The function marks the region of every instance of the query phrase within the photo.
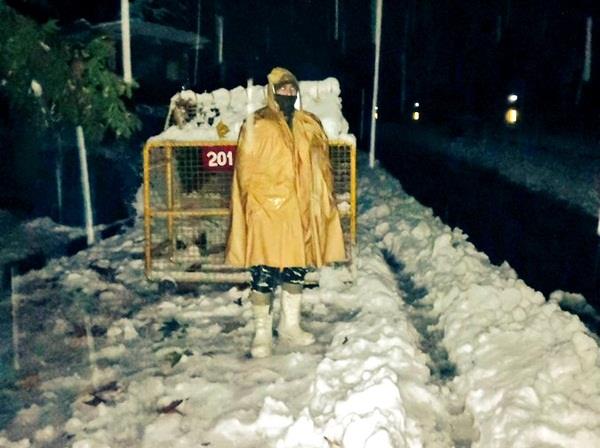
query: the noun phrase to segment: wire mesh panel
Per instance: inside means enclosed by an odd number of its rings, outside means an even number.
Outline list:
[[[334,192],[338,209],[340,213],[342,227],[344,235],[347,262],[352,262],[352,255],[351,251],[355,238],[355,213],[354,202],[355,186],[353,182],[355,173],[354,168],[354,146],[344,142],[330,142],[330,157],[334,181]]]
[[[172,279],[176,280],[210,282],[247,282],[250,275],[244,270],[225,265],[225,247],[229,230],[231,189],[236,143],[227,141],[205,142],[150,142],[144,147],[145,252],[146,260],[146,274],[150,280]],[[330,155],[334,179],[335,196],[342,221],[348,263],[352,262],[352,248],[355,242],[355,146],[346,142],[330,142]]]

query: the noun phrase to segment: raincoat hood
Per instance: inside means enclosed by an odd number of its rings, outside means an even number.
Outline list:
[[[275,94],[276,86],[280,84],[289,83],[293,84],[296,88],[298,92],[298,98],[299,110],[302,110],[300,95],[299,83],[296,77],[287,69],[280,67],[274,67],[267,76],[268,82],[267,95],[267,106],[274,110],[280,111],[279,105],[275,99]]]

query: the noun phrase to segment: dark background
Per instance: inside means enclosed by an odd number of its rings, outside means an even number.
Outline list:
[[[593,58],[592,79],[581,87],[581,102],[575,105],[583,67],[586,17],[594,18],[595,32],[599,32],[599,1],[585,0],[384,0],[381,73],[380,78],[380,111],[384,120],[399,119],[402,52],[406,51],[407,101],[417,100],[435,116],[476,115],[485,121],[498,114],[509,92],[519,94],[527,116],[552,126],[579,125],[591,130],[599,125],[600,90],[596,79],[600,65],[597,57]],[[275,65],[287,66],[302,79],[317,79],[333,75],[341,80],[344,100],[355,104],[362,88],[369,94],[372,87],[373,55],[372,26],[374,10],[373,2],[366,0],[339,0],[339,32],[336,40],[334,34],[335,0],[246,1],[230,0],[201,0],[201,34],[210,41],[202,51],[196,86],[192,81],[193,62],[189,64],[189,75],[180,79],[180,84],[201,91],[244,84],[249,76],[262,83],[267,72]],[[119,1],[78,2],[63,0],[9,0],[9,4],[40,21],[55,17],[65,28],[81,17],[93,23],[119,19]],[[199,1],[133,0],[131,9],[139,8],[146,19],[195,32]],[[224,17],[224,68],[217,67],[215,15]],[[144,90],[144,79],[138,79],[141,85],[137,100],[167,103],[172,91],[150,92]],[[600,44],[593,39],[592,54],[598,56]]]
[[[485,146],[492,152],[496,145],[508,146],[530,159],[544,151],[557,150],[565,154],[579,146],[598,148],[598,154],[588,150],[589,158],[600,159],[600,1],[594,0],[384,0],[378,110],[377,155],[381,163],[399,179],[406,191],[450,224],[464,230],[477,247],[499,265],[506,259],[530,285],[547,294],[556,289],[581,292],[600,310],[600,250],[594,217],[558,200],[509,183],[495,172],[468,165],[451,157],[430,155],[432,146],[453,144]],[[183,44],[174,39],[132,36],[132,66],[138,86],[130,103],[144,127],[128,141],[108,139],[88,152],[95,223],[107,223],[130,216],[133,197],[141,183],[141,148],[148,137],[162,132],[170,98],[182,87],[200,92],[245,85],[249,77],[257,84],[266,84],[266,75],[275,65],[289,68],[301,81],[337,77],[342,87],[343,110],[361,150],[368,150],[374,62],[374,0],[338,0],[339,23],[335,33],[335,0],[135,0],[131,2],[131,17],[195,34],[198,17],[204,45],[197,55],[191,43]],[[55,221],[75,226],[83,224],[77,153],[73,133],[64,136],[64,211],[57,214],[54,172],[56,150],[28,133],[29,122],[16,122],[0,93],[0,158],[0,209],[8,209],[25,217],[51,216]],[[53,18],[68,37],[92,35],[91,25],[119,20],[120,1],[7,0],[16,10],[42,23]],[[593,18],[591,80],[583,83],[586,19]],[[508,128],[504,122],[508,94],[518,94],[519,123]],[[223,64],[217,59],[217,17],[224,18]],[[414,124],[410,119],[414,102],[420,102],[421,120]],[[119,54],[113,62],[114,71],[121,73]],[[112,35],[119,51],[119,35]]]
[[[600,2],[591,0],[384,0],[383,15],[379,107],[379,122],[401,122],[409,120],[412,103],[419,101],[423,121],[429,125],[450,128],[457,133],[503,126],[507,94],[519,94],[520,128],[526,132],[586,135],[600,144],[600,40]],[[333,75],[341,81],[344,112],[352,132],[358,136],[360,149],[367,148],[374,57],[373,20],[375,3],[367,0],[339,0],[339,28],[335,36],[335,0],[329,0],[143,0],[135,0],[130,3],[132,16],[191,32],[196,32],[199,4],[201,36],[207,40],[199,55],[198,70],[194,73],[194,50],[190,46],[170,44],[165,54],[181,53],[182,69],[167,81],[157,78],[155,71],[143,67],[151,57],[160,64],[165,55],[148,50],[147,55],[133,49],[133,74],[139,85],[131,102],[145,125],[132,140],[123,144],[132,155],[134,164],[145,138],[161,131],[169,100],[182,86],[199,92],[245,85],[249,77],[257,84],[264,84],[271,67],[278,65],[289,68],[301,79],[322,79]],[[10,6],[42,23],[50,19],[57,20],[64,33],[78,33],[81,18],[93,24],[119,20],[120,2],[116,0],[86,2],[61,0],[7,0]],[[23,186],[22,176],[39,177],[38,173],[25,168],[33,165],[30,160],[19,161],[19,148],[5,140],[1,146],[4,169],[0,173],[0,208],[22,208],[26,213],[41,214],[50,212],[34,204],[36,191]],[[585,84],[581,81],[584,59],[586,17],[594,19],[591,80]],[[222,16],[224,24],[223,65],[217,62],[216,16]],[[0,104],[4,128],[12,126],[6,102]],[[117,56],[113,68],[120,74],[120,60]],[[100,220],[110,220],[115,216],[99,216]],[[155,43],[166,48],[167,42]],[[405,96],[402,103],[403,79]],[[117,50],[121,43],[115,38]]]

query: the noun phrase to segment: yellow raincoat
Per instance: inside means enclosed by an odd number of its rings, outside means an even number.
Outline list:
[[[280,268],[293,267],[321,266],[325,264],[346,259],[339,215],[333,195],[333,179],[329,157],[328,141],[320,122],[316,116],[303,110],[295,110],[291,130],[274,97],[275,85],[291,79],[298,86],[296,78],[286,69],[276,68],[268,75],[267,106],[257,111],[248,118],[241,130],[238,143],[232,188],[230,233],[226,250],[226,262],[234,266],[246,267],[260,265]]]

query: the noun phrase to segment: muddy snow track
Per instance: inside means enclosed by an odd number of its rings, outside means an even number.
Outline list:
[[[456,365],[449,360],[448,353],[443,344],[443,331],[439,326],[439,315],[436,315],[433,305],[424,300],[428,293],[426,289],[416,286],[411,277],[405,270],[405,266],[391,253],[383,248],[382,255],[397,279],[399,294],[406,304],[406,309],[412,323],[420,335],[420,342],[419,346],[429,358],[427,364],[431,373],[430,381],[439,387],[448,412],[452,441],[455,448],[470,448],[473,442],[479,438],[479,431],[473,427],[473,417],[464,405],[465,397],[460,397],[453,388],[452,381],[456,375]]]

